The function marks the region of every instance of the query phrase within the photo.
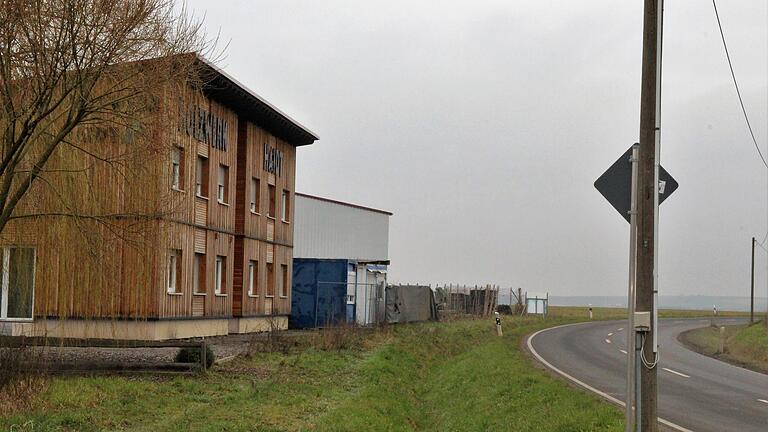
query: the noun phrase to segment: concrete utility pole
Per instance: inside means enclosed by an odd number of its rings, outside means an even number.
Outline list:
[[[751,242],[751,284],[750,307],[750,324],[754,323],[754,287],[755,253],[755,244],[756,240],[755,237],[752,237]]]
[[[641,102],[640,117],[640,144],[638,173],[637,260],[636,312],[650,312],[650,330],[642,334],[643,341],[642,364],[640,375],[640,394],[637,401],[639,430],[643,432],[657,432],[657,368],[655,367],[657,358],[657,320],[656,305],[658,276],[657,271],[658,229],[660,130],[660,108],[663,0],[644,0]]]

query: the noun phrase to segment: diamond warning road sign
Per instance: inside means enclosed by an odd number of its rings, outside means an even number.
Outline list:
[[[630,222],[631,196],[632,167],[631,163],[632,147],[630,147],[612,166],[595,181],[594,186],[622,216],[628,222]],[[659,203],[663,202],[677,189],[679,185],[675,179],[661,166],[659,169]]]

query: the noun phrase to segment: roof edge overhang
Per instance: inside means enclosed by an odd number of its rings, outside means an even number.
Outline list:
[[[208,96],[222,103],[235,110],[238,115],[254,123],[296,147],[312,144],[319,139],[318,135],[286,114],[215,65],[195,52],[196,59],[200,67],[201,77],[203,81],[203,92]]]

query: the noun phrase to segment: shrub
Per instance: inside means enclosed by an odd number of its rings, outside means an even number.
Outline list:
[[[360,348],[364,339],[364,330],[354,324],[344,322],[337,325],[327,326],[320,329],[316,335],[314,342],[314,346],[318,349],[326,351],[336,351]]]
[[[287,332],[280,327],[277,321],[269,317],[268,320],[269,327],[267,331],[252,334],[248,340],[245,358],[250,358],[257,353],[277,353],[287,354],[294,348],[299,346],[299,342],[295,336],[289,336]]]
[[[179,363],[195,363],[199,364],[201,360],[200,357],[200,349],[195,347],[186,347],[180,349],[175,357],[175,361]],[[215,360],[215,355],[210,346],[206,346],[206,367],[209,368],[212,366]]]
[[[18,409],[22,409],[28,406],[34,396],[42,392],[47,384],[44,357],[40,351],[26,346],[10,348],[0,345],[0,412],[8,412]]]

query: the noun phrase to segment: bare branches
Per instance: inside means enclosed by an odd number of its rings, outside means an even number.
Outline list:
[[[29,212],[41,214],[58,214],[61,208],[89,208],[83,203],[62,207],[61,200],[79,201],[84,197],[73,185],[70,190],[54,193],[56,203],[44,200],[45,194],[25,200],[27,194],[54,182],[38,183],[41,173],[58,174],[57,181],[81,184],[73,175],[87,176],[102,164],[116,168],[116,174],[126,178],[131,167],[142,169],[141,164],[129,164],[101,154],[104,146],[123,146],[123,154],[152,156],[163,137],[155,130],[147,114],[162,95],[178,83],[194,77],[194,56],[187,54],[210,49],[201,30],[201,22],[188,15],[183,7],[180,14],[171,0],[1,0],[0,5],[0,98],[0,233],[9,221],[24,217]],[[97,136],[82,140],[81,135],[100,128],[110,130],[111,143],[99,143]],[[132,134],[131,143],[120,139],[120,131]],[[22,216],[15,214],[20,203],[25,203]],[[69,155],[74,150],[79,156]]]

